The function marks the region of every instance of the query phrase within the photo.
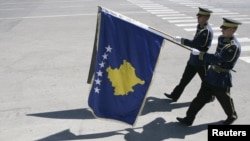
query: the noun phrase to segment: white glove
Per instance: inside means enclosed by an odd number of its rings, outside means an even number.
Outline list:
[[[182,37],[178,36],[176,36],[172,39],[177,42],[181,42]]]
[[[192,48],[192,54],[195,55],[200,55],[200,51],[194,48]]]

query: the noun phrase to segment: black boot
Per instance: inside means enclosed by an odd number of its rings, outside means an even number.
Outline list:
[[[237,120],[238,117],[236,113],[235,114],[235,115],[231,117],[228,117],[223,123],[224,125],[228,125],[232,124],[235,120]]]
[[[193,120],[195,119],[189,119],[186,117],[182,118],[178,117],[176,119],[182,124],[187,126],[191,126],[193,124]]]
[[[175,98],[170,94],[164,93],[165,96],[170,99],[174,102],[176,102],[178,100]]]

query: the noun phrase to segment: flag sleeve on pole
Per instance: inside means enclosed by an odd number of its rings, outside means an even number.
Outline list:
[[[97,52],[98,47],[97,49],[98,44],[100,27],[100,20],[101,14],[100,16],[101,7],[98,7],[97,19],[96,28],[95,37],[94,44],[93,48],[91,61],[89,71],[87,82],[88,84],[92,84],[91,83],[93,77],[95,65]]]
[[[91,88],[88,101],[89,106],[97,117],[112,119],[124,122],[132,125],[134,124],[145,99],[147,91],[150,85],[155,67],[160,51],[164,37],[161,36],[148,30],[144,27],[141,27],[133,23],[128,21],[120,16],[115,15],[105,10],[101,10],[100,30],[99,35],[97,56],[94,71],[94,79]]]

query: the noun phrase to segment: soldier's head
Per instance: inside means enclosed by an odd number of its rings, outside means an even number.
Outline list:
[[[197,14],[196,14],[198,21],[199,24],[203,24],[207,22],[209,19],[212,12],[212,11],[206,8],[203,8],[199,7],[199,10]]]
[[[223,18],[223,24],[219,27],[222,29],[222,33],[224,37],[231,37],[236,31],[238,27],[241,23],[241,22],[231,19],[227,18]]]

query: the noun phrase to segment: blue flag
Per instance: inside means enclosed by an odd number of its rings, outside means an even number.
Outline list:
[[[154,70],[160,51],[164,37],[161,36],[135,24],[108,12],[104,10],[100,11],[101,16],[99,36],[96,63],[95,61],[94,77],[88,100],[89,106],[97,117],[107,118],[121,121],[133,125],[139,113],[144,101],[146,94],[151,82]]]

